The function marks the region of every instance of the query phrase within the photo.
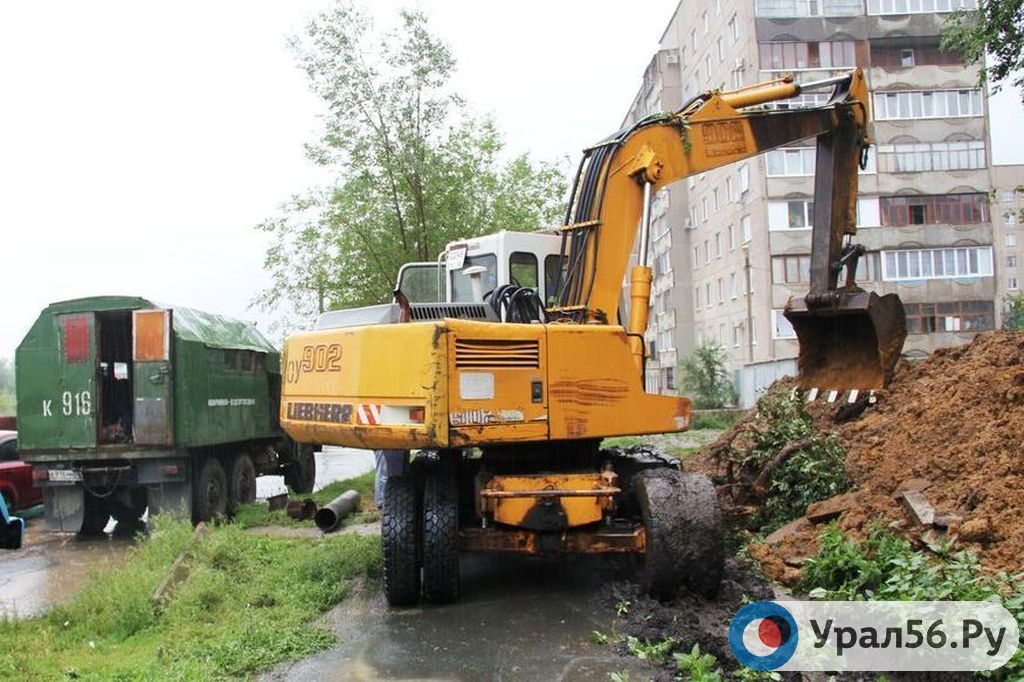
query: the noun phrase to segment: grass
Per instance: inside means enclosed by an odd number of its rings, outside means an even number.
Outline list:
[[[360,493],[361,499],[360,510],[342,520],[342,526],[379,520],[379,514],[374,503],[374,490],[375,472],[371,470],[357,477],[334,482],[308,496],[292,495],[290,499],[313,499],[319,507],[329,502],[345,491],[353,489]],[[250,528],[259,526],[276,525],[292,527],[312,527],[312,521],[297,521],[289,517],[284,510],[271,511],[263,501],[258,503],[244,506],[235,515],[235,523],[242,528]]]
[[[184,521],[158,517],[152,521],[153,532],[135,546],[119,569],[96,572],[70,602],[32,620],[0,621],[0,679],[195,680],[247,678],[281,661],[303,657],[332,645],[334,634],[309,624],[319,614],[345,598],[355,580],[364,575],[375,581],[381,569],[378,538],[344,535],[297,539],[249,535],[234,523],[211,528],[208,536],[193,542],[191,525]],[[187,577],[177,585],[163,604],[155,604],[149,597],[180,552],[191,545]]]

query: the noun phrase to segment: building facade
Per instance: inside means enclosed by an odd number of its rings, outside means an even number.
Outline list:
[[[997,324],[1002,327],[1002,313],[1007,298],[1021,296],[1024,273],[1021,262],[1024,254],[1024,165],[993,165],[992,170],[992,190],[991,194],[993,221],[995,228],[994,248],[998,275],[996,285],[996,304]]]
[[[940,347],[958,344],[996,325],[997,267],[989,193],[991,174],[988,119],[984,92],[977,88],[978,70],[937,47],[944,14],[973,0],[683,0],[676,8],[625,121],[632,122],[654,111],[678,109],[688,98],[710,89],[730,89],[791,74],[800,82],[820,80],[861,66],[871,90],[873,148],[859,179],[858,240],[868,251],[859,268],[860,285],[881,293],[897,292],[906,305],[908,322],[907,357],[921,357]],[[651,252],[655,274],[649,342],[648,389],[674,392],[678,360],[704,341],[716,341],[728,350],[743,405],[752,403],[757,390],[782,375],[794,373],[798,348],[793,330],[781,313],[789,298],[807,292],[815,153],[812,141],[759,155],[747,161],[690,178],[663,191],[654,203]],[[827,93],[808,93],[776,107],[824,104]]]

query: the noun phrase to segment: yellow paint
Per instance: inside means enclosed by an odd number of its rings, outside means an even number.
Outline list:
[[[594,491],[601,494],[590,496],[569,496],[557,498],[566,515],[567,527],[574,528],[602,521],[605,511],[614,508],[613,494],[619,490],[609,484],[608,479],[600,474],[573,473],[569,474],[548,474],[492,477],[484,487],[480,500],[481,511],[491,513],[495,522],[511,526],[520,526],[529,512],[538,502],[538,497],[529,495],[541,491]],[[510,497],[488,497],[485,493],[496,491],[518,495]]]

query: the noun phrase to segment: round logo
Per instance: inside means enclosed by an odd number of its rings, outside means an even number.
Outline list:
[[[755,602],[745,606],[735,615],[730,624],[728,635],[730,647],[735,657],[742,665],[755,670],[764,671],[773,670],[785,664],[794,654],[797,646],[798,636],[796,622],[787,609],[775,602]]]

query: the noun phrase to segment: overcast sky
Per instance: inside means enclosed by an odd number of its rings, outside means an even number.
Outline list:
[[[68,2],[0,3],[0,306],[0,357],[9,357],[41,309],[53,301],[99,294],[131,294],[263,322],[263,315],[248,308],[254,294],[269,283],[261,267],[266,240],[252,228],[288,196],[324,179],[303,157],[302,144],[317,137],[319,108],[284,41],[328,0],[177,2]],[[423,0],[418,3],[377,0],[372,11],[385,24],[399,6],[418,6],[429,14],[433,30],[449,43],[460,64],[455,86],[476,112],[493,114],[505,134],[509,153],[529,152],[537,159],[578,158],[579,149],[611,132],[620,123],[677,0],[650,0],[642,4],[588,0],[521,0],[512,4],[461,0]],[[992,106],[996,162],[1024,162],[1024,139],[1017,131],[1002,143],[999,131],[1018,129],[1024,117],[1013,90]]]

